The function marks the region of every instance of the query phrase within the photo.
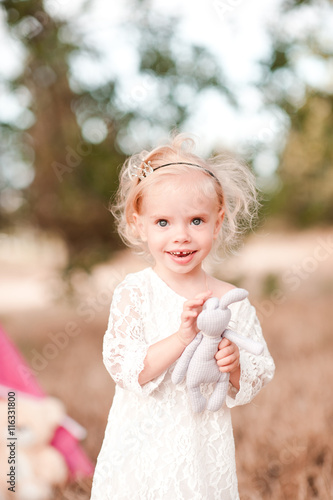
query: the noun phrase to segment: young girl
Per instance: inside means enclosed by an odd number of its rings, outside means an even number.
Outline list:
[[[233,434],[229,408],[248,403],[274,375],[274,363],[268,351],[254,308],[247,299],[232,305],[232,329],[265,345],[263,355],[253,356],[226,339],[221,340],[215,358],[220,370],[230,374],[229,393],[224,406],[216,413],[206,410],[198,414],[192,413],[185,384],[173,385],[171,378],[175,363],[198,332],[196,321],[205,301],[212,296],[220,297],[234,286],[208,275],[201,266],[205,258],[219,247],[230,248],[245,225],[252,217],[256,207],[254,179],[249,170],[241,164],[219,157],[205,162],[192,152],[193,142],[179,134],[170,144],[135,156],[126,161],[122,170],[117,204],[113,209],[121,235],[128,244],[149,254],[153,266],[136,273],[128,274],[114,291],[108,327],[104,338],[103,359],[106,367],[116,384],[116,390],[94,476],[91,500],[238,500],[238,495]],[[211,383],[201,388],[206,396],[212,392]]]

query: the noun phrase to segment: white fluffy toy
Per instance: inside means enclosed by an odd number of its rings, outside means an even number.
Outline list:
[[[186,384],[188,389],[190,401],[193,411],[197,413],[204,410],[217,411],[224,403],[227,394],[229,382],[229,373],[221,373],[217,364],[215,357],[221,338],[225,337],[242,348],[255,355],[260,355],[264,349],[262,344],[240,335],[227,328],[231,317],[231,312],[228,306],[233,303],[243,300],[249,295],[245,289],[234,288],[225,294],[220,300],[216,297],[211,298],[206,301],[197,319],[197,325],[200,331],[195,338],[186,348],[177,363],[172,375],[172,381],[176,384],[181,383],[186,374]],[[200,384],[216,383],[215,387],[208,401],[201,392]]]

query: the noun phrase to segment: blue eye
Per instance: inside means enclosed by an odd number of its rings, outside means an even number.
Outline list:
[[[157,221],[157,225],[159,225],[161,227],[166,227],[168,223],[167,220],[163,219],[161,219]]]
[[[203,221],[201,218],[194,218],[192,221],[193,225],[197,225],[196,226],[200,225]]]

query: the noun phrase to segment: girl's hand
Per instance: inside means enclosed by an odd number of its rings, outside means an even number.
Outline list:
[[[229,340],[225,338],[223,338],[218,347],[218,350],[215,356],[219,370],[224,373],[228,373],[232,374],[238,370],[239,370],[240,356],[239,350],[237,345],[233,343]]]
[[[187,300],[183,306],[183,311],[181,315],[181,324],[179,329],[177,333],[177,336],[184,346],[186,346],[191,343],[199,331],[196,320],[202,309],[204,302],[212,295],[212,291],[207,291],[196,295],[194,299]]]

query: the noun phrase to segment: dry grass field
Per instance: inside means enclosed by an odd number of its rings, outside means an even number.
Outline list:
[[[333,230],[307,232],[302,234],[286,233],[260,235],[251,240],[239,259],[214,270],[215,274],[230,280],[251,290],[251,300],[256,305],[268,345],[276,363],[276,374],[272,383],[249,405],[232,409],[236,447],[240,496],[242,500],[328,500],[333,498],[333,397],[332,390],[333,362],[333,245],[330,253]],[[106,326],[112,287],[122,274],[147,266],[140,261],[128,260],[128,254],[124,254],[114,265],[101,267],[88,281],[79,276],[76,281],[77,295],[75,299],[64,299],[55,284],[53,272],[50,266],[42,273],[35,262],[22,279],[35,277],[40,287],[48,280],[59,291],[56,300],[47,299],[39,308],[17,304],[0,311],[0,322],[20,348],[28,361],[33,362],[36,352],[42,354],[45,346],[50,340],[47,334],[63,331],[69,321],[74,321],[80,327],[80,334],[70,340],[67,346],[38,373],[38,379],[45,390],[63,401],[69,414],[87,429],[87,438],[82,444],[88,455],[95,461],[102,441],[108,412],[112,401],[114,386],[102,363],[101,355],[103,334]],[[90,491],[90,480],[69,484],[55,493],[55,500],[88,500]],[[12,264],[2,256],[2,263],[8,275]],[[13,279],[22,274],[16,265]]]

